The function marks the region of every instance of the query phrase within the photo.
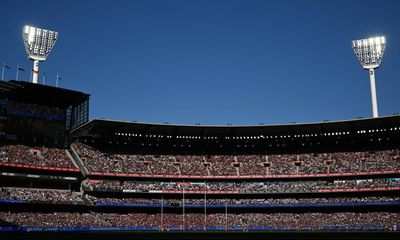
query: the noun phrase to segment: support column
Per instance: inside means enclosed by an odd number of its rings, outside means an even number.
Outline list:
[[[375,73],[374,69],[369,69],[370,81],[371,94],[372,106],[373,116],[374,118],[379,117],[378,111],[377,100],[376,90],[375,79]]]
[[[39,62],[38,60],[34,60],[33,62],[32,77],[32,83],[38,84],[36,83],[38,83],[39,73]]]

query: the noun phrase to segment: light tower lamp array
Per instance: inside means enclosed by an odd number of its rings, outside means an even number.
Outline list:
[[[363,68],[369,70],[370,80],[371,95],[372,105],[373,117],[379,117],[378,110],[375,81],[375,71],[374,69],[378,68],[381,62],[384,52],[386,45],[386,41],[384,36],[377,37],[366,39],[356,40],[352,41],[352,45],[353,49]]]
[[[24,26],[22,34],[27,54],[29,59],[33,60],[32,78],[32,82],[36,84],[38,83],[39,71],[39,62],[45,61],[48,55],[49,54],[58,38],[58,33],[54,31],[47,30],[34,27],[30,26]]]

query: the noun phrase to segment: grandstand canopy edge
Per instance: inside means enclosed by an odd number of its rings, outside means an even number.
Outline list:
[[[12,80],[10,81],[0,81],[0,93],[1,97],[17,101],[53,107],[66,108],[72,105],[75,105],[89,98],[90,96],[89,94],[77,91],[61,88],[54,87],[50,86],[21,81]]]
[[[159,124],[150,123],[130,122],[118,121],[103,119],[95,119],[83,125],[72,132],[73,135],[89,135],[93,134],[100,135],[104,137],[113,135],[116,133],[137,133],[160,134],[176,136],[178,135],[197,136],[254,136],[263,134],[268,135],[306,134],[311,133],[334,132],[350,132],[351,135],[354,131],[373,128],[382,128],[396,126],[400,127],[400,115],[382,117],[342,121],[313,123],[278,125],[230,126],[209,126],[187,125]]]

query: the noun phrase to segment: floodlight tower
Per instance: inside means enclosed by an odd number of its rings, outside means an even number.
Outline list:
[[[32,83],[38,84],[39,70],[39,62],[45,61],[48,55],[52,49],[58,37],[58,33],[54,31],[47,30],[34,27],[30,26],[24,26],[22,34],[27,54],[29,59],[33,60],[32,79]]]
[[[371,96],[372,104],[373,116],[374,118],[379,116],[378,111],[376,91],[375,80],[375,71],[374,69],[378,68],[381,62],[384,52],[386,45],[386,41],[384,36],[378,36],[380,37],[375,37],[367,39],[356,40],[352,41],[352,47],[363,68],[369,71],[370,79]]]

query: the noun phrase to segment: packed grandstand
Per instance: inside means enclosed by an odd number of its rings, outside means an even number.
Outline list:
[[[114,121],[101,119],[86,121],[88,110],[81,108],[88,104],[88,94],[42,86],[40,98],[34,94],[38,87],[32,84],[13,81],[12,83],[2,82],[2,97],[0,107],[1,134],[0,157],[0,228],[4,231],[236,231],[248,232],[259,231],[387,231],[394,232],[400,229],[400,116],[332,122],[270,126],[188,126]],[[53,91],[70,96],[70,100],[53,101],[51,105],[45,105],[43,98],[55,96]],[[26,128],[35,129],[27,134]]]

